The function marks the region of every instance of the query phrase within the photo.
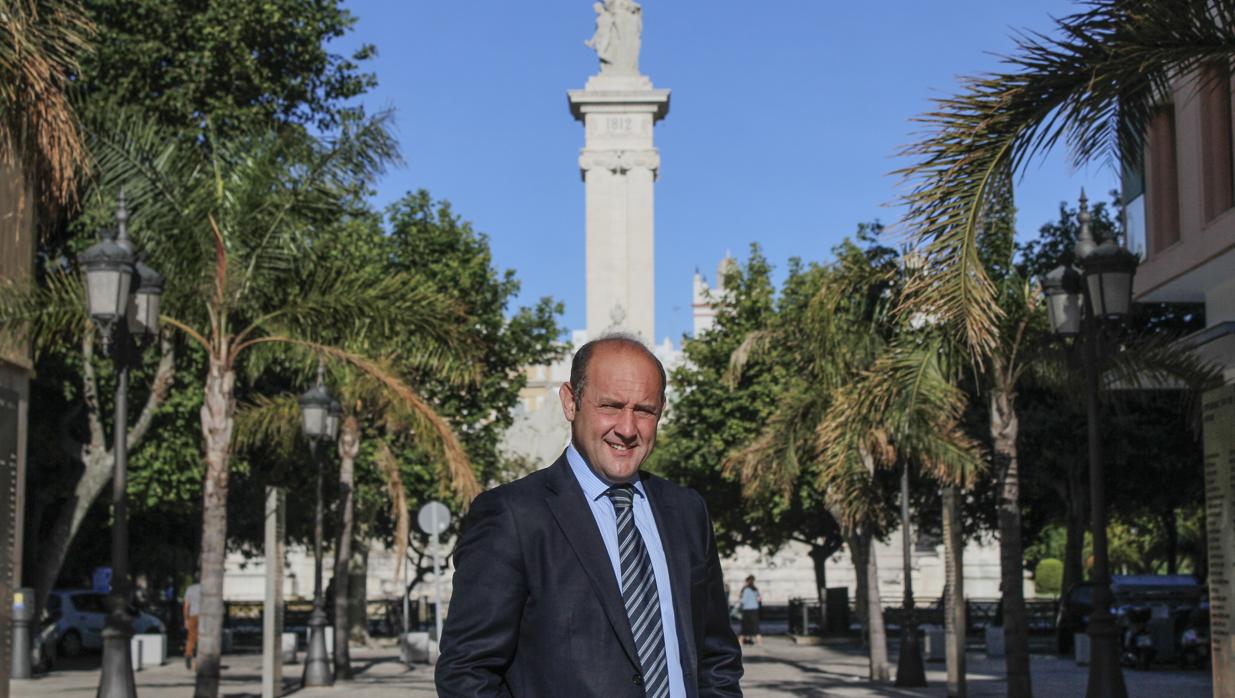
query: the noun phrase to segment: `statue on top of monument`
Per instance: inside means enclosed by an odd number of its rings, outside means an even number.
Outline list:
[[[599,59],[601,75],[630,76],[639,76],[638,63],[642,28],[641,7],[633,0],[604,0],[593,4],[597,17],[595,35],[584,44],[595,50]]]

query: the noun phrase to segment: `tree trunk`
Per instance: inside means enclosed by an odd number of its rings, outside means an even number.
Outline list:
[[[820,542],[810,544],[809,554],[812,560],[815,576],[817,596],[820,607],[820,633],[826,633],[829,626],[829,620],[827,614],[827,587],[826,564],[828,559],[839,550],[844,541],[834,536],[824,536]]]
[[[809,555],[812,559],[817,595],[817,599],[820,606],[822,615],[826,602],[826,562],[832,553],[821,545],[813,544],[810,546]]]
[[[36,608],[45,608],[47,599],[58,578],[70,546],[91,506],[112,478],[113,458],[110,451],[100,453],[90,449],[83,460],[84,468],[71,497],[60,505],[55,521],[47,539],[40,544],[35,571]]]
[[[354,463],[359,450],[360,430],[357,419],[349,414],[341,425],[338,449],[340,458],[339,499],[340,524],[335,548],[334,571],[334,663],[336,680],[352,680],[349,647],[349,619],[350,615],[349,570],[354,523]]]
[[[966,609],[963,576],[963,550],[964,544],[960,513],[960,495],[958,486],[952,485],[943,488],[942,505],[942,523],[944,543],[945,571],[945,644],[948,698],[963,698],[967,695],[966,676],[966,646],[967,642]]]
[[[1178,573],[1178,536],[1176,514],[1174,510],[1171,510],[1163,512],[1164,531],[1166,538],[1166,549],[1167,573],[1173,575]]]
[[[868,642],[869,662],[869,679],[878,682],[888,682],[890,678],[890,669],[888,661],[887,640],[880,594],[877,564],[873,548],[873,534],[863,529],[859,529],[850,536],[850,552],[854,563],[857,580],[860,613],[863,617],[863,631]]]
[[[36,608],[44,608],[50,592],[58,578],[69,549],[85,517],[101,492],[111,480],[113,474],[114,454],[105,443],[97,396],[97,386],[93,366],[93,332],[82,339],[83,392],[91,442],[87,445],[76,442],[67,435],[67,423],[62,425],[62,450],[83,464],[83,471],[71,497],[61,505],[47,540],[40,543],[35,575]],[[164,333],[161,338],[161,357],[150,387],[148,398],[138,419],[127,435],[128,448],[131,453],[141,444],[151,425],[155,412],[165,400],[174,378],[174,346],[168,334]]]
[[[1083,550],[1085,533],[1088,523],[1086,508],[1087,492],[1083,483],[1084,474],[1074,458],[1068,465],[1066,528],[1066,539],[1061,592],[1066,593],[1076,584],[1084,580]]]
[[[368,643],[367,586],[368,545],[356,545],[352,554],[349,572],[349,596],[350,612],[348,617],[349,629],[349,636],[352,642],[363,645]]]
[[[223,588],[227,533],[227,504],[230,451],[234,420],[234,370],[220,358],[211,357],[208,376],[205,384],[201,420],[204,443],[206,470],[203,492],[203,523],[201,543],[201,575],[202,605],[199,620],[195,698],[216,698],[218,694],[224,613]],[[225,347],[219,354],[226,357],[227,351]]]
[[[1008,698],[1032,698],[1030,674],[1027,617],[1023,592],[1023,558],[1019,501],[1019,474],[1017,442],[1019,424],[1014,405],[1014,394],[1005,386],[995,386],[990,393],[990,425],[994,454],[995,471],[999,480],[1000,491],[998,521],[1000,542],[1001,578]]]

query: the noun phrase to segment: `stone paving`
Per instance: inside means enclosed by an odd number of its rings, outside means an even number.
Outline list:
[[[850,642],[816,646],[797,646],[784,637],[767,637],[765,647],[745,647],[746,676],[743,681],[744,695],[755,698],[803,697],[807,698],[936,697],[946,696],[943,663],[928,663],[928,689],[900,689],[887,685],[874,685],[865,680],[866,662],[861,650]],[[417,698],[433,696],[432,667],[421,664],[410,669],[400,663],[393,648],[354,649],[355,681],[328,688],[296,690],[302,665],[285,666],[287,692],[300,698],[359,695],[376,698]],[[1211,696],[1211,680],[1208,671],[1181,671],[1162,668],[1149,671],[1124,671],[1130,698],[1186,698]],[[93,696],[98,686],[98,657],[65,664],[49,675],[28,681],[15,681],[10,685],[13,698],[56,696]],[[1084,696],[1087,670],[1071,661],[1048,655],[1033,655],[1032,666],[1035,694],[1052,698]],[[138,694],[143,698],[182,697],[192,695],[192,676],[181,663],[173,662],[137,673]],[[226,655],[221,695],[231,698],[260,697],[260,655]],[[1001,660],[988,659],[980,652],[971,650],[969,654],[969,696],[981,698],[1005,695]]]

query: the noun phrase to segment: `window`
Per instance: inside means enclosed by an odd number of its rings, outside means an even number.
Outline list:
[[[72,596],[72,603],[77,612],[92,613],[106,613],[106,595],[99,593],[83,593]]]
[[[1180,237],[1180,228],[1174,109],[1172,105],[1166,105],[1158,110],[1151,120],[1146,146],[1147,162],[1146,178],[1148,230],[1150,254],[1155,254],[1178,241]]]
[[[1199,80],[1200,98],[1202,166],[1202,179],[1205,222],[1210,221],[1235,205],[1235,182],[1233,176],[1232,137],[1231,76],[1229,66],[1225,61],[1211,64],[1201,71]]]

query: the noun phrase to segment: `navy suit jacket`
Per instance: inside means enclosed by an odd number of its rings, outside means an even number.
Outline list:
[[[640,665],[619,587],[596,523],[582,491],[563,454],[551,467],[479,495],[466,517],[455,558],[453,590],[435,674],[439,696],[476,698],[491,696],[640,698],[644,695]],[[729,623],[726,597],[712,527],[704,502],[696,492],[644,473],[642,478],[667,557],[686,692],[692,698],[740,696],[741,652]]]

